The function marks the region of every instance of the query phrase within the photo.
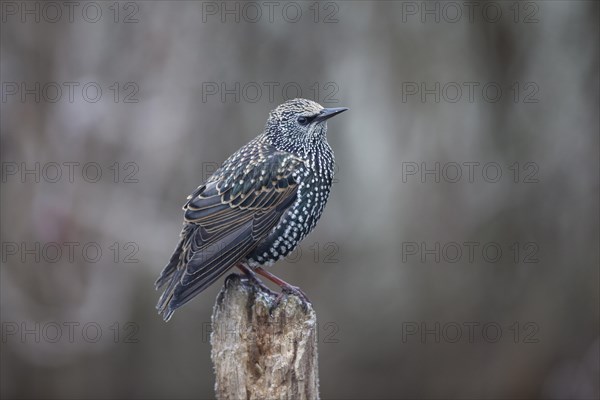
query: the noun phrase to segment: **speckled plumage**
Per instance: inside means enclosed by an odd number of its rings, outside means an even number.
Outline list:
[[[269,265],[289,254],[314,227],[321,216],[329,195],[333,177],[334,165],[333,152],[326,139],[327,119],[345,110],[344,108],[326,109],[311,100],[295,99],[283,103],[270,113],[264,132],[230,156],[214,174],[191,194],[183,208],[185,212],[181,239],[172,257],[156,282],[157,289],[167,285],[156,307],[167,321],[176,309],[184,304],[211,284],[233,266],[240,265],[254,269],[264,265]]]

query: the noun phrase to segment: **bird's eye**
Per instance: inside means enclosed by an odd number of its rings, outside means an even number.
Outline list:
[[[307,125],[309,123],[309,119],[308,118],[304,116],[299,116],[297,120],[300,125]]]

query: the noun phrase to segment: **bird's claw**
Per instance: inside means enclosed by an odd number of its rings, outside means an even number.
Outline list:
[[[300,299],[302,307],[303,307],[304,311],[308,311],[308,304],[312,304],[307,295],[298,287],[290,285],[282,286],[282,292],[277,296],[276,302],[278,305],[283,298],[284,294],[291,294],[296,296]]]
[[[293,294],[301,298],[307,302],[311,302],[310,301],[307,296],[300,288],[295,286],[290,285],[282,288],[282,292],[290,294]]]
[[[267,293],[272,296],[274,296],[278,294],[272,290],[267,286],[259,279],[254,275],[252,274],[244,274],[243,277],[245,278],[254,285],[259,287],[262,291]]]

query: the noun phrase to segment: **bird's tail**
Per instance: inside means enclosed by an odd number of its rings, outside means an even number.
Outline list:
[[[184,268],[178,268],[182,261],[183,247],[186,238],[182,234],[182,237],[169,261],[158,278],[155,283],[155,289],[158,290],[168,283],[168,285],[162,294],[156,306],[159,314],[162,314],[164,320],[168,321],[171,317],[174,311],[169,305],[170,301],[173,296],[175,287],[180,280],[184,272]]]

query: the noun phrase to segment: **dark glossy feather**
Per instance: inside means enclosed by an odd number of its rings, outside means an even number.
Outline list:
[[[247,146],[226,161],[205,184],[194,191],[184,206],[185,221],[180,240],[175,252],[156,283],[157,288],[167,285],[156,307],[167,321],[174,311],[211,284],[228,270],[246,257],[275,227],[284,213],[296,199],[298,183],[297,176],[302,176],[305,166],[303,161],[289,153],[276,150],[272,145],[251,141]]]

